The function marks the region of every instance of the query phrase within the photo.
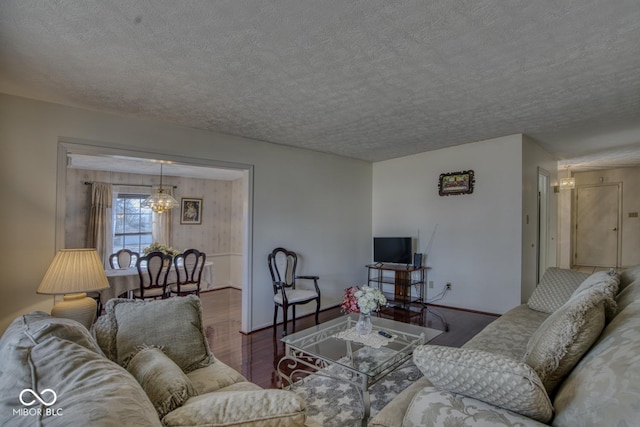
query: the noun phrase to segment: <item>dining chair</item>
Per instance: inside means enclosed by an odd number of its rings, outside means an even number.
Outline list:
[[[320,290],[318,284],[319,277],[308,275],[300,276],[296,275],[296,271],[298,258],[295,252],[280,247],[273,250],[268,256],[268,265],[271,276],[274,294],[274,312],[273,327],[275,331],[277,321],[278,307],[283,307],[283,335],[287,335],[287,330],[288,310],[291,305],[292,311],[293,330],[295,330],[296,306],[316,301],[315,320],[316,324],[319,324],[319,315],[321,296]],[[296,282],[299,279],[313,281],[314,289],[296,288]]]
[[[109,263],[112,269],[120,269],[131,268],[136,266],[137,261],[140,256],[138,252],[135,252],[128,249],[121,249],[116,252],[110,255],[109,259]]]
[[[206,258],[206,254],[201,252],[196,249],[189,249],[174,257],[174,265],[176,272],[176,283],[170,285],[170,292],[179,296],[184,296],[190,294],[200,295],[201,278]]]
[[[141,299],[164,299],[168,297],[167,280],[171,266],[171,256],[158,251],[156,252],[151,252],[144,256],[138,258],[136,265],[138,272],[140,283],[139,288],[133,291],[133,297]]]

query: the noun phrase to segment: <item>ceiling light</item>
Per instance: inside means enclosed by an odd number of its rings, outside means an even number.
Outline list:
[[[161,162],[160,175],[160,185],[158,189],[144,201],[143,206],[151,208],[153,212],[160,213],[176,208],[180,204],[171,195],[165,192],[162,186],[162,164]]]
[[[575,179],[576,178],[571,176],[571,174],[569,170],[569,165],[566,166],[567,173],[567,177],[563,178],[561,178],[559,182],[559,186],[560,190],[567,189],[574,189],[576,185]]]
[[[560,189],[574,189],[575,187],[575,179],[574,177],[571,177],[567,178],[561,178],[560,181]]]

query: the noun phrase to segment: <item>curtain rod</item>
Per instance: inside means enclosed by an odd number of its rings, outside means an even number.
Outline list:
[[[154,185],[138,184],[118,183],[109,183],[112,185],[125,186],[144,187],[154,187]],[[95,182],[86,181],[85,180],[84,185],[91,185]],[[179,188],[175,185],[174,185],[170,187],[176,189]],[[165,185],[162,186],[165,187],[169,187],[171,186]]]

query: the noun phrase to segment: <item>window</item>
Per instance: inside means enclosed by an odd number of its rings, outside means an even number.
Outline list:
[[[121,193],[116,195],[113,212],[115,225],[114,230],[113,246],[114,252],[125,248],[142,254],[144,248],[148,247],[152,242],[152,212],[150,208],[142,206],[144,201],[148,195],[144,194],[127,194]]]

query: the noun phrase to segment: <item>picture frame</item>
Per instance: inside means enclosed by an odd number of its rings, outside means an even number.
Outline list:
[[[202,198],[181,198],[181,203],[180,224],[193,225],[200,225],[202,222]]]
[[[474,170],[467,170],[458,172],[444,173],[440,174],[439,179],[439,195],[442,196],[469,194],[473,193],[475,181]]]

